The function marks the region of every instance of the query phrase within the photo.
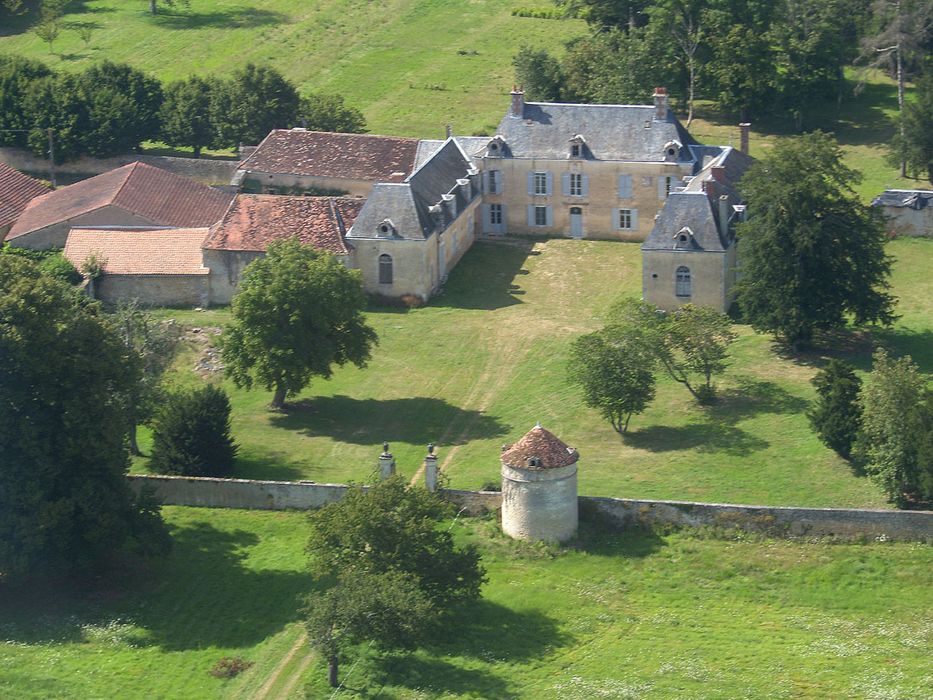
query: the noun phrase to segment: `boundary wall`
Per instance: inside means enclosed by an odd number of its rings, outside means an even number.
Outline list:
[[[621,529],[640,526],[719,527],[778,536],[807,537],[831,537],[843,539],[882,539],[933,542],[933,511],[911,511],[781,507],[612,498],[608,497],[579,496],[581,519]],[[136,492],[148,485],[165,505],[276,510],[317,508],[341,499],[349,487],[341,484],[322,484],[305,481],[294,482],[167,476],[131,475],[127,479]],[[443,489],[440,493],[469,515],[497,512],[501,509],[501,493]]]

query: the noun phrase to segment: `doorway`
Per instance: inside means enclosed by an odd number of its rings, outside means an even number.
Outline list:
[[[583,213],[581,207],[570,207],[570,234],[573,239],[582,239],[583,235]]]

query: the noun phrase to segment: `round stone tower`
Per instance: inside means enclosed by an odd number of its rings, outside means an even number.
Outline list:
[[[538,424],[515,444],[504,446],[501,456],[502,494],[502,527],[504,532],[514,538],[535,541],[562,542],[575,536],[578,525],[577,475],[578,453]]]

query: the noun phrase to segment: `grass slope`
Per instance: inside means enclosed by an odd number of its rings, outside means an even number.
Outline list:
[[[227,383],[233,406],[233,432],[241,447],[235,474],[241,477],[337,482],[370,480],[384,439],[390,442],[401,473],[411,475],[419,468],[428,442],[438,443],[442,467],[454,487],[474,488],[499,479],[498,455],[502,444],[516,440],[538,420],[581,451],[580,489],[587,494],[786,505],[885,507],[878,490],[817,441],[804,414],[815,394],[808,381],[825,358],[818,354],[795,360],[779,357],[769,338],[741,325],[728,372],[720,383],[722,401],[714,407],[698,407],[681,386],[662,378],[655,403],[642,415],[635,417],[625,440],[581,401],[579,391],[565,381],[567,354],[571,339],[600,325],[600,315],[617,296],[640,294],[640,253],[637,244],[586,241],[552,240],[537,243],[477,244],[453,272],[444,292],[425,308],[409,311],[376,308],[368,315],[381,340],[368,369],[342,368],[328,381],[314,381],[286,414],[268,413],[269,392],[239,390]],[[910,352],[927,372],[933,371],[933,306],[928,268],[933,254],[933,240],[894,240],[888,247],[897,260],[893,282],[902,317],[895,328],[877,335],[896,352]],[[186,323],[207,326],[227,322],[228,309],[199,312],[162,312]],[[195,357],[191,350],[177,363],[174,381],[193,385],[202,380],[191,370]],[[842,353],[868,370],[871,348],[864,342]]]
[[[356,666],[343,665],[346,688],[338,697],[397,698],[705,698],[781,698],[788,697],[917,698],[925,696],[931,682],[928,651],[933,640],[933,548],[917,544],[827,544],[755,539],[717,539],[709,533],[603,535],[587,527],[579,544],[565,551],[518,544],[503,538],[492,521],[458,519],[454,531],[459,539],[478,543],[490,577],[481,602],[450,623],[453,634],[410,655],[386,658],[366,652]],[[92,593],[0,590],[0,696],[12,698],[215,698],[300,697],[327,698],[324,667],[300,642],[299,599],[310,587],[303,548],[307,533],[303,514],[179,508],[164,509],[176,543],[172,554],[131,586]],[[221,681],[207,673],[220,657],[237,654],[256,664],[236,679]]]

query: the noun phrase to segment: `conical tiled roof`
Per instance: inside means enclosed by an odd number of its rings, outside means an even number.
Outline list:
[[[502,462],[511,467],[529,469],[549,469],[570,466],[578,461],[579,455],[575,449],[569,447],[553,434],[538,424],[517,442],[504,448],[500,458]]]

